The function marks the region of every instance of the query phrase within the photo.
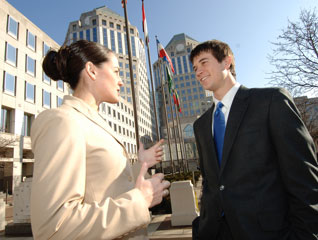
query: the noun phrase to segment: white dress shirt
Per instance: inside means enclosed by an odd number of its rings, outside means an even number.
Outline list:
[[[227,122],[231,106],[234,98],[238,90],[241,85],[240,83],[236,82],[234,86],[228,91],[222,99],[221,101],[223,104],[222,111],[224,114],[225,120],[225,124],[226,126]],[[217,105],[220,100],[216,99],[213,95],[213,99],[215,106]],[[216,107],[215,107],[213,111],[212,118],[214,117],[214,112],[215,114]],[[212,136],[213,134],[213,126],[212,127]],[[213,120],[212,123],[213,124]]]

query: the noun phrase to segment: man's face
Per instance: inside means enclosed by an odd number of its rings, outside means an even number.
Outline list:
[[[205,90],[209,90],[215,92],[217,91],[224,86],[225,82],[225,78],[228,76],[228,72],[226,68],[226,57],[220,64],[217,60],[212,54],[211,52],[201,52],[200,54],[193,58],[193,68],[196,74],[196,78],[201,84]]]

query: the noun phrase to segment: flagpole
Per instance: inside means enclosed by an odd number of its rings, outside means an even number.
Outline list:
[[[182,159],[183,169],[183,170],[185,173],[187,169],[187,165],[185,163],[185,154],[184,141],[182,132],[182,128],[180,120],[178,113],[179,115],[179,113],[175,107],[176,119],[177,117],[177,123],[179,135],[180,147]]]
[[[159,68],[160,76],[160,83],[161,93],[163,97],[163,104],[165,116],[165,120],[167,128],[168,146],[170,158],[172,171],[173,176],[175,172],[173,159],[172,156],[171,148],[170,131],[168,125],[168,120],[166,108],[166,100],[164,90],[163,79],[162,70],[161,72],[162,63],[161,65],[162,60],[160,59],[158,59]]]
[[[175,124],[173,113],[172,105],[171,102],[171,98],[169,88],[169,86],[167,86],[168,88],[168,93],[167,91],[169,106],[170,106],[170,110],[173,126],[174,137],[175,141],[176,155],[179,167],[179,172],[182,172],[180,171],[181,167],[180,160],[178,151],[177,142],[177,133],[176,129]],[[169,127],[168,125],[167,128]],[[164,65],[165,67],[165,64]]]
[[[156,127],[157,141],[161,140],[160,139],[159,127],[157,115],[157,110],[156,103],[155,92],[153,80],[152,66],[150,54],[149,40],[149,36],[147,36],[145,35],[145,40],[147,48],[148,61],[149,67],[149,71],[151,83],[152,95],[153,100],[154,114]],[[160,161],[160,165],[161,171],[163,174],[164,172],[162,165],[162,161]],[[144,29],[145,34],[146,34],[145,30]],[[143,0],[142,0],[142,4],[143,2]]]
[[[126,34],[128,50],[129,61],[130,77],[131,82],[132,98],[134,112],[135,130],[136,142],[137,150],[139,150],[139,131],[137,114],[137,110],[135,98],[135,89],[133,75],[132,60],[131,47],[130,38],[129,27],[127,11],[126,4],[126,0],[125,0],[123,1],[122,1],[124,8],[125,20],[126,30]]]

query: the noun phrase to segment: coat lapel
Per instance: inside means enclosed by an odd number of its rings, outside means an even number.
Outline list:
[[[212,127],[213,111],[215,106],[214,102],[212,106],[204,115],[202,119],[202,122],[200,122],[200,127],[199,129],[201,130],[200,135],[203,137],[205,145],[201,147],[206,148],[206,151],[209,151],[208,156],[213,156],[209,159],[207,159],[208,161],[203,163],[203,166],[207,166],[204,171],[208,171],[212,169],[217,169],[217,171],[216,171],[219,177],[219,163],[218,165],[216,150],[213,136],[212,135]]]
[[[80,99],[76,98],[72,96],[66,96],[68,95],[64,96],[64,100],[63,104],[65,104],[73,108],[84,115],[93,122],[98,125],[102,128],[114,138],[122,147],[128,159],[128,154],[125,147],[123,145],[115,136],[114,132],[113,131],[108,125],[106,121],[100,116],[98,112],[94,110],[90,107],[85,102]]]
[[[238,130],[243,119],[248,106],[249,100],[248,95],[249,97],[249,89],[248,89],[243,86],[241,86],[238,91],[233,100],[228,119],[225,133],[223,150],[221,166],[220,174],[222,174],[230,153],[230,151],[235,140]]]

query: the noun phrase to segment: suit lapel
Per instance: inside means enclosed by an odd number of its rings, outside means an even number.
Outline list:
[[[211,156],[212,156],[211,159],[207,159],[208,161],[203,163],[204,166],[207,166],[204,171],[208,171],[213,169],[217,169],[217,171],[216,171],[219,177],[219,163],[218,165],[216,150],[213,136],[212,135],[212,127],[213,111],[215,106],[214,102],[212,106],[202,118],[202,122],[201,120],[200,125],[201,125],[199,129],[201,130],[200,135],[203,137],[205,145],[201,147],[206,149],[209,153],[206,155]]]
[[[223,150],[220,175],[221,174],[222,174],[230,153],[230,151],[235,140],[239,127],[240,126],[243,119],[248,106],[249,100],[248,95],[249,97],[249,89],[248,89],[243,86],[241,86],[235,96],[231,107],[226,127]]]
[[[85,102],[80,99],[70,96],[64,96],[64,104],[65,104],[73,108],[77,111],[84,115],[93,122],[102,128],[108,133],[121,145],[124,150],[124,151],[128,159],[128,154],[125,147],[123,145],[115,136],[114,132],[113,131],[108,125],[106,121],[100,116],[98,112],[92,109]]]

